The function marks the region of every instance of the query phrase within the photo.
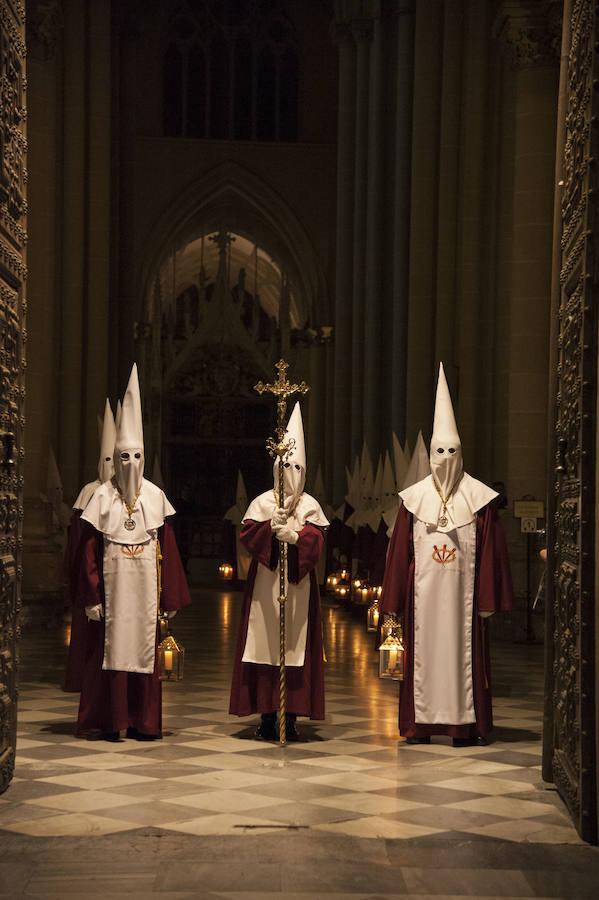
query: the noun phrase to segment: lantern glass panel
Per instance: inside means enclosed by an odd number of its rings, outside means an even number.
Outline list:
[[[376,632],[378,628],[380,613],[379,608],[377,603],[373,603],[368,609],[367,616],[367,630],[370,632]]]
[[[404,646],[395,631],[384,640],[379,649],[379,677],[394,680],[403,680],[404,660]]]

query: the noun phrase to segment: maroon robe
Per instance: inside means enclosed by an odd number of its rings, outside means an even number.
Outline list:
[[[345,502],[342,520],[338,518],[334,518],[327,530],[326,551],[326,575],[341,568],[346,568],[351,571],[354,539],[354,531],[345,523],[354,510],[352,506]]]
[[[320,527],[307,523],[299,533],[298,544],[288,546],[288,580],[297,585],[309,572],[310,580],[309,615],[304,665],[286,667],[287,713],[318,720],[324,720],[324,662],[322,626],[318,586],[314,570],[324,546],[324,532]],[[246,716],[257,713],[266,715],[279,709],[279,666],[242,662],[246,642],[251,604],[258,563],[274,571],[278,567],[279,543],[272,533],[270,521],[262,522],[248,521],[242,526],[241,539],[252,557],[247,582],[235,656],[229,711],[231,715]]]
[[[386,563],[386,558],[389,541],[387,534],[388,527],[381,517],[378,530],[374,536],[372,543],[371,564],[369,572],[369,578],[371,585],[376,586],[382,585]]]
[[[414,577],[413,516],[401,505],[390,543],[381,602],[381,614],[394,614],[402,621],[405,651],[404,679],[400,686],[399,727],[401,736],[422,738],[439,735],[468,739],[487,736],[493,727],[491,681],[487,621],[478,614],[484,612],[510,611],[513,604],[513,589],[504,534],[495,506],[491,503],[476,514],[476,548],[472,630],[473,693],[476,722],[471,724],[419,724],[415,722],[413,677],[414,673]],[[427,660],[425,664],[434,665],[434,660]]]
[[[67,543],[63,564],[63,583],[65,587],[65,597],[66,605],[71,611],[71,628],[63,688],[67,692],[79,692],[81,688],[85,663],[88,622],[84,609],[77,604],[77,594],[81,552],[83,525],[81,518],[82,510],[74,509],[68,530]]]
[[[78,718],[77,735],[84,736],[99,732],[112,733],[131,727],[144,735],[161,735],[162,726],[161,707],[161,684],[157,665],[152,674],[132,673],[102,669],[104,650],[105,625],[103,619],[99,622],[89,621],[85,663]],[[81,565],[77,601],[81,608],[94,606],[104,601],[103,574],[103,536],[91,525],[82,520]],[[167,522],[157,531],[162,553],[162,576],[161,609],[165,611],[179,610],[191,602],[185,575],[179,554],[172,526]],[[156,642],[160,638],[157,627]]]

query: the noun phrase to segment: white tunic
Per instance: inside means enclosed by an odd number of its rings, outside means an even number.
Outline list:
[[[103,669],[150,674],[154,672],[158,599],[157,560],[158,546],[156,532],[152,531],[145,543],[129,544],[113,541],[104,534],[104,564],[103,571],[105,598],[105,636]]]
[[[272,571],[258,562],[256,577],[250,609],[247,637],[242,662],[279,666],[279,631],[280,605],[278,600],[279,592],[279,570]],[[310,593],[310,576],[308,573],[297,585],[287,582],[286,621],[286,647],[285,662],[286,666],[303,666],[305,657]]]
[[[415,570],[414,579],[414,698],[415,722],[419,724],[469,724],[475,722],[472,663],[472,632],[476,546],[476,520],[448,531],[441,532],[434,526],[426,524],[414,516],[413,530]]]
[[[279,666],[279,570],[272,571],[258,562],[256,577],[251,602],[247,635],[242,662]],[[287,582],[286,621],[286,666],[304,666],[307,635],[310,592],[310,572],[297,585]],[[299,532],[307,522],[324,528],[329,524],[317,501],[304,491],[288,519],[288,524]],[[260,495],[252,501],[243,519],[261,522],[269,521],[277,507],[273,490]]]

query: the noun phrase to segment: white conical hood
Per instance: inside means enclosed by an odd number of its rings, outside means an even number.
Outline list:
[[[48,457],[46,493],[47,498],[53,509],[58,510],[63,498],[63,486],[56,459],[53,448],[50,446]]]
[[[422,431],[419,431],[413,455],[405,477],[403,485],[401,486],[402,490],[407,488],[430,475],[430,466],[429,455],[422,435]]]
[[[435,481],[443,496],[447,497],[455,488],[463,470],[463,461],[461,443],[457,428],[452,402],[442,362],[440,363],[436,397],[434,420],[430,449],[430,467]]]
[[[243,514],[247,508],[248,502],[247,490],[241,470],[238,470],[236,493],[236,504]]]
[[[122,404],[120,398],[117,402],[116,412],[115,419],[115,425],[117,432],[119,428],[122,414]]]
[[[293,448],[284,461],[284,491],[285,495],[284,502],[285,509],[289,512],[294,509],[304,490],[306,477],[306,455],[303,424],[300,405],[297,401],[288,422],[284,439],[293,441]],[[278,470],[279,462],[277,458],[273,468],[275,493],[278,499]]]
[[[386,451],[383,472],[381,499],[382,506],[384,510],[396,497],[396,482],[390,456],[388,451]]]
[[[242,472],[238,469],[236,488],[236,503],[225,512],[224,519],[229,521],[236,525],[240,525],[244,515],[248,507],[248,500],[246,487]]]
[[[144,444],[142,410],[137,367],[134,362],[124,398],[116,438],[114,457],[115,474],[118,486],[122,495],[129,504],[133,505],[141,489],[144,469]]]
[[[382,510],[382,517],[386,524],[391,527],[394,525],[396,519],[399,506],[398,492],[395,475],[390,456],[387,450],[385,457],[382,494],[381,506]]]
[[[322,507],[325,502],[325,494],[324,481],[323,477],[321,464],[319,463],[317,468],[317,472],[316,477],[314,484],[314,495],[321,505]],[[346,471],[347,474],[347,468]]]
[[[116,431],[115,422],[109,400],[106,399],[100,442],[100,453],[98,465],[98,476],[100,483],[110,480],[114,473],[114,456],[116,437]]]
[[[401,490],[408,468],[408,461],[397,436],[393,431],[392,436],[392,443],[394,460],[395,474],[395,483],[397,491]]]

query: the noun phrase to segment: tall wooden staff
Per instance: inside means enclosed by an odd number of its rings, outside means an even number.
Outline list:
[[[296,393],[304,394],[310,389],[304,382],[293,384],[286,380],[286,373],[289,366],[282,358],[275,367],[279,375],[274,383],[265,384],[261,381],[254,387],[261,395],[265,392],[272,393],[277,399],[277,416],[276,437],[267,439],[266,446],[271,456],[279,459],[278,476],[278,507],[284,509],[284,463],[293,449],[296,442],[291,438],[285,440],[285,418],[288,398]],[[280,622],[279,681],[279,743],[283,748],[286,744],[286,669],[285,665],[286,649],[286,622],[285,618],[287,594],[287,554],[288,546],[286,542],[281,542],[279,556],[279,586]]]

